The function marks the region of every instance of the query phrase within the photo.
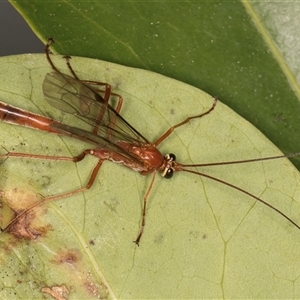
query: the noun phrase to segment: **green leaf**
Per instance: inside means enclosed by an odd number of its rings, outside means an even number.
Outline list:
[[[33,1],[11,1],[39,37],[44,41],[51,35],[56,41],[53,50],[59,53],[101,59],[129,66],[151,70],[196,86],[212,95],[216,95],[225,103],[257,127],[285,153],[299,152],[300,104],[299,80],[295,77],[299,74],[298,50],[299,40],[299,2],[276,2],[224,1],[220,2],[210,1],[205,2],[143,1],[92,2],[88,1],[61,1],[55,2]],[[296,158],[292,161],[300,170],[300,159]],[[187,98],[181,93],[178,97]]]
[[[43,206],[34,211],[34,226],[43,229],[43,235],[33,240],[24,240],[7,233],[0,234],[1,248],[1,298],[6,299],[40,299],[56,287],[68,299],[121,298],[141,299],[146,298],[299,298],[299,263],[300,231],[276,212],[238,191],[199,176],[182,172],[175,173],[172,179],[166,181],[158,174],[148,202],[145,231],[139,248],[132,242],[138,234],[143,198],[151,180],[151,176],[145,176],[112,162],[105,162],[101,168],[94,185],[90,190]],[[72,65],[80,78],[111,83],[114,91],[125,97],[121,115],[150,141],[155,141],[171,126],[194,114],[202,113],[211,107],[214,98],[195,88],[151,72],[129,68],[100,61],[73,57]],[[162,153],[175,152],[179,163],[199,163],[218,162],[277,155],[281,153],[260,132],[219,101],[214,111],[199,120],[193,120],[176,131],[158,147]],[[40,194],[47,196],[60,194],[84,186],[97,159],[90,156],[78,163],[10,157],[1,161],[0,169],[1,175],[0,187],[3,204],[19,208],[29,206]],[[199,168],[203,172],[237,185],[270,203],[300,224],[300,174],[287,159],[246,164]],[[43,55],[24,55],[0,58],[0,100],[10,104],[79,127],[79,122],[48,105],[43,98],[42,85],[45,76],[51,69]],[[90,146],[74,139],[1,122],[1,144],[9,151],[51,155],[74,156]],[[54,64],[64,72],[68,72],[64,59],[54,56]]]

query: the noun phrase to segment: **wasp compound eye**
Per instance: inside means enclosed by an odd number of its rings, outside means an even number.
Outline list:
[[[164,178],[169,179],[173,177],[173,174],[174,172],[172,168],[168,168],[164,176]]]

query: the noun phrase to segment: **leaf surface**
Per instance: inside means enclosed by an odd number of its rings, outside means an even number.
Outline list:
[[[35,222],[44,229],[44,235],[32,240],[21,240],[8,233],[1,234],[1,298],[6,299],[40,298],[47,293],[61,291],[66,299],[123,298],[141,299],[158,298],[300,298],[299,261],[300,231],[271,209],[230,188],[196,175],[179,172],[170,180],[165,180],[158,175],[148,202],[145,232],[139,248],[132,243],[138,232],[143,198],[151,179],[124,167],[106,161],[101,168],[94,186],[88,191],[35,209]],[[121,115],[150,141],[155,141],[171,126],[192,115],[201,113],[211,107],[213,98],[202,91],[178,81],[147,71],[125,67],[101,61],[74,57],[71,63],[80,78],[111,83],[113,91],[125,97]],[[180,163],[203,163],[273,156],[281,153],[261,133],[220,101],[214,111],[199,120],[193,120],[183,127],[179,128],[158,147],[162,153],[175,153]],[[1,175],[0,187],[3,204],[9,201],[18,207],[34,201],[39,194],[46,196],[68,192],[85,184],[97,159],[89,157],[78,163],[31,159],[10,158],[1,161],[0,169]],[[198,170],[237,185],[277,207],[299,224],[300,182],[299,173],[287,159],[200,169]],[[43,55],[24,55],[0,58],[0,99],[4,102],[78,127],[79,121],[47,105],[43,97],[42,84],[45,76],[51,69]],[[1,143],[8,151],[53,155],[74,156],[91,145],[73,139],[1,122]],[[54,62],[63,72],[68,73],[64,60],[55,55]]]

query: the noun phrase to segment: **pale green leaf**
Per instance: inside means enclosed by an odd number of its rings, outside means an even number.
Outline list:
[[[165,180],[158,175],[149,199],[145,231],[139,248],[132,242],[138,234],[143,197],[151,179],[124,167],[110,162],[104,162],[94,186],[87,192],[54,202],[38,209],[35,222],[45,227],[45,236],[32,240],[21,240],[7,233],[1,234],[1,299],[27,299],[47,297],[45,288],[64,285],[69,292],[66,299],[123,298],[130,299],[195,298],[300,298],[299,263],[300,231],[280,215],[249,197],[230,188],[192,174],[178,173],[170,180]],[[73,57],[72,63],[80,78],[110,82],[114,91],[125,97],[121,115],[149,140],[154,141],[170,127],[189,116],[203,112],[211,107],[213,98],[198,89],[151,72],[124,67],[100,61]],[[219,101],[216,109],[208,115],[177,129],[159,148],[163,154],[173,152],[181,163],[202,163],[273,156],[281,153],[261,133]],[[8,199],[18,205],[33,201],[36,194],[40,193],[45,196],[54,195],[73,190],[85,184],[97,159],[90,157],[78,163],[11,158],[0,162],[1,177],[0,186],[3,201]],[[201,168],[201,171],[235,184],[271,203],[300,225],[300,174],[287,159],[239,165]],[[77,126],[79,122],[49,106],[43,98],[42,83],[46,73],[52,71],[43,54],[4,57],[0,61],[0,101]],[[11,151],[52,155],[76,155],[89,146],[80,141],[9,124],[0,123],[2,152]],[[59,56],[53,59],[59,68],[67,72],[64,60]]]

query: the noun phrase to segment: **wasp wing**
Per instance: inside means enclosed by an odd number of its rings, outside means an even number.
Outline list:
[[[123,118],[115,110],[111,105],[107,103],[98,91],[89,85],[65,74],[55,72],[51,72],[46,75],[43,85],[43,90],[46,101],[52,106],[60,110],[78,117],[86,123],[97,128],[97,134],[75,127],[62,124],[54,124],[55,128],[60,130],[63,135],[65,131],[77,138],[96,144],[98,148],[103,148],[123,155],[137,161],[137,159],[125,151],[117,145],[117,141],[126,141],[137,145],[142,144],[147,144],[151,143],[137,131]]]

